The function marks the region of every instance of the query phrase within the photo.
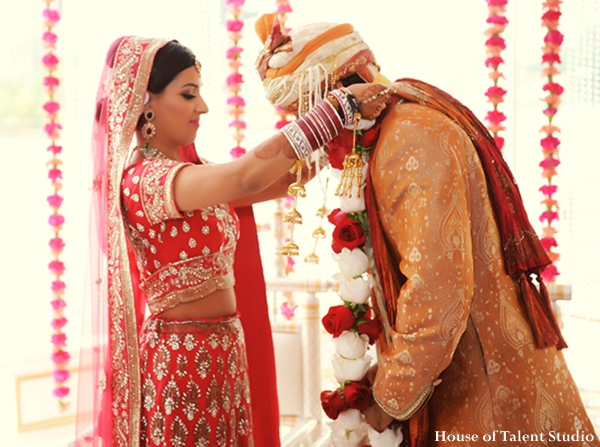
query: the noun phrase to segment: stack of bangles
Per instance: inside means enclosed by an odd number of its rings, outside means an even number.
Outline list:
[[[297,159],[304,159],[339,135],[344,127],[353,125],[357,117],[358,107],[354,95],[344,88],[333,90],[327,94],[326,98],[303,116],[295,121],[284,126],[281,130],[293,149]],[[335,106],[337,102],[339,111]]]

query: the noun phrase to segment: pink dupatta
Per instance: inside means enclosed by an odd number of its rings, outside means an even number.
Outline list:
[[[143,103],[155,53],[169,41],[128,36],[115,40],[108,52],[96,100],[97,108],[92,140],[93,169],[92,205],[90,223],[90,305],[85,308],[88,315],[84,318],[84,332],[78,395],[77,426],[77,446],[109,447],[134,447],[139,446],[141,398],[139,346],[138,336],[144,315],[145,303],[137,285],[137,269],[126,235],[120,200],[120,188],[123,170],[129,157],[137,123],[142,111]],[[92,364],[92,374],[85,373]]]

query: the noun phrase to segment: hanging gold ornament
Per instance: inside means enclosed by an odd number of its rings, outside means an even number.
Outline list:
[[[326,237],[326,232],[322,226],[323,220],[327,215],[326,203],[328,184],[328,179],[326,179],[325,190],[324,188],[323,197],[324,203],[317,211],[316,216],[321,218],[320,219],[319,227],[313,231],[312,236],[315,240],[312,253],[305,257],[304,260],[306,263],[319,264],[319,258],[316,253],[316,249],[318,241]]]
[[[357,198],[360,198],[360,190],[363,180],[363,170],[365,163],[361,155],[357,153],[356,144],[357,125],[362,116],[357,112],[354,123],[353,134],[353,145],[352,152],[347,155],[346,156],[343,162],[343,169],[340,180],[335,195],[338,196],[345,196],[352,198],[353,187],[356,186],[356,194]]]
[[[293,240],[294,225],[298,224],[302,224],[302,216],[296,209],[298,197],[306,197],[306,191],[304,187],[301,183],[302,171],[302,164],[298,160],[292,169],[292,173],[296,172],[296,182],[292,183],[288,188],[287,195],[293,197],[292,209],[284,215],[284,222],[291,224],[290,233],[290,241],[284,244],[281,251],[281,254],[287,256],[295,256],[299,255],[299,248]]]

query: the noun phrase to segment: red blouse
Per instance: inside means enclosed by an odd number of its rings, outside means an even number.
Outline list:
[[[125,170],[121,188],[123,207],[130,240],[133,245],[140,277],[140,287],[145,294],[151,314],[158,314],[181,303],[200,299],[217,290],[228,288],[234,285],[233,265],[235,248],[239,237],[239,222],[236,214],[228,204],[221,204],[183,213],[179,211],[174,199],[173,182],[179,170],[190,164],[161,158],[153,158],[139,161]]]

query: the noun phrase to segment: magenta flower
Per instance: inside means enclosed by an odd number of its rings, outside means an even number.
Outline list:
[[[64,272],[65,268],[64,263],[61,261],[53,260],[55,261],[51,261],[48,265],[49,270],[53,273],[56,274],[61,274]]]
[[[51,145],[47,147],[47,151],[49,151],[56,155],[62,152],[62,146],[52,145]]]
[[[298,306],[296,305],[292,307],[291,307],[286,303],[288,302],[285,302],[281,304],[280,309],[281,312],[284,317],[289,319],[293,317]]]
[[[242,52],[243,52],[243,48],[239,46],[233,46],[227,50],[226,55],[227,59],[237,59]]]
[[[508,23],[508,19],[504,16],[494,15],[492,15],[487,18],[486,23],[500,25],[507,25]]]
[[[544,109],[543,113],[549,117],[553,117],[557,112],[557,108],[547,108],[545,109]]]
[[[60,291],[65,289],[66,288],[66,284],[62,281],[59,281],[57,280],[52,282],[51,289],[54,292]]]
[[[489,87],[485,94],[487,96],[491,98],[494,97],[503,97],[507,92],[506,90],[500,87],[496,86],[491,86],[493,87]]]
[[[555,238],[541,238],[540,241],[546,251],[550,250],[552,247],[556,247],[558,246],[557,242]]]
[[[560,160],[552,158],[553,157],[547,157],[539,163],[539,166],[543,168],[544,169],[552,169],[560,165]]]
[[[227,30],[233,32],[239,32],[243,29],[244,25],[244,21],[237,19],[233,19],[235,20],[227,20],[226,23]]]
[[[555,185],[545,185],[539,188],[539,190],[546,196],[550,196],[557,192],[558,187]]]
[[[54,363],[63,363],[69,361],[71,357],[69,353],[65,351],[61,350],[55,351],[57,352],[52,353],[51,358]]]
[[[240,96],[237,95],[230,97],[226,100],[228,105],[232,105],[238,107],[242,107],[246,105],[245,100]]]
[[[548,32],[544,38],[544,42],[549,44],[560,45],[563,43],[564,36],[563,35],[560,31],[556,30],[551,30],[553,31]]]
[[[61,399],[65,397],[69,394],[70,390],[68,387],[57,387],[59,388],[55,388],[53,392],[53,395],[58,398]]]
[[[560,84],[552,82],[549,82],[543,86],[543,91],[548,91],[556,95],[562,95],[564,91],[564,88]]]
[[[506,120],[506,116],[502,112],[495,110],[491,111],[489,111],[486,116],[486,120],[492,123],[497,124],[498,124]]]
[[[493,46],[498,47],[502,49],[506,49],[505,39],[499,36],[495,36],[493,35],[486,40],[485,45],[488,46]]]
[[[60,19],[60,15],[58,11],[46,8],[43,12],[43,17],[48,20],[54,22],[58,22]]]
[[[56,333],[51,335],[51,343],[55,346],[64,346],[66,342],[67,338],[66,334],[62,333]]]
[[[227,86],[238,85],[243,83],[243,75],[239,73],[235,72],[237,73],[233,73],[228,76],[226,82]]]
[[[52,238],[51,240],[50,238],[49,244],[52,250],[59,250],[63,249],[65,245],[63,239],[61,238]]]
[[[234,120],[229,123],[229,127],[235,127],[241,129],[246,129],[246,122],[242,120]]]
[[[560,11],[556,10],[547,10],[542,16],[542,21],[545,22],[555,22],[559,20],[562,14]]]
[[[52,372],[53,377],[55,381],[55,382],[60,383],[65,382],[70,376],[70,372],[67,370],[63,369],[59,369]]]
[[[546,63],[561,63],[561,59],[559,54],[557,53],[551,52],[549,53],[545,53],[542,57],[542,61]]]
[[[280,13],[289,13],[293,12],[293,10],[290,5],[279,5],[277,9],[277,12]]]
[[[51,179],[52,182],[56,182],[57,179],[62,179],[62,171],[59,169],[53,168],[48,171],[48,178]]]
[[[44,32],[42,37],[43,41],[48,43],[51,44],[55,44],[57,40],[57,35],[51,32]]]
[[[59,59],[53,54],[45,54],[42,59],[42,62],[47,68],[52,69],[59,63]]]
[[[48,222],[50,226],[57,227],[65,223],[65,217],[59,214],[53,214],[49,217]]]
[[[285,119],[281,119],[283,120],[279,120],[276,124],[275,127],[279,130],[285,126],[286,125],[290,123],[291,122]]]
[[[504,61],[502,57],[498,56],[494,56],[487,58],[485,62],[486,67],[491,68],[489,67],[496,69],[500,64],[504,63]]]
[[[544,149],[548,149],[549,150],[557,148],[560,144],[560,140],[557,138],[552,136],[548,136],[540,140],[541,145]]]
[[[234,158],[236,159],[247,153],[247,150],[240,146],[235,146],[237,147],[232,148],[230,152],[230,155]]]
[[[63,197],[57,194],[53,194],[49,196],[48,195],[47,200],[49,205],[53,208],[59,208],[61,205],[63,201]]]
[[[59,317],[61,318],[56,318],[52,319],[51,324],[52,328],[57,329],[64,327],[67,322],[67,319],[64,317]]]
[[[44,126],[44,130],[49,137],[56,137],[57,135],[58,130],[62,129],[61,125],[57,123],[49,123]]]
[[[54,311],[55,310],[59,310],[64,308],[65,306],[66,308],[66,302],[62,299],[56,299],[51,301],[51,305]]]
[[[226,5],[232,5],[238,7],[244,6],[245,0],[226,0]]]
[[[51,114],[55,113],[56,112],[60,109],[60,105],[57,102],[53,101],[48,101],[43,105],[43,109],[47,112]]]
[[[506,5],[508,2],[508,0],[486,0],[489,7],[490,6],[497,6],[495,7],[502,6],[506,6]]]
[[[555,277],[559,275],[560,274],[555,266],[553,264],[549,266],[542,272],[541,277],[546,281],[553,281]]]
[[[47,76],[45,77],[44,78],[43,85],[46,86],[59,86],[60,82],[61,81],[57,78],[52,76]]]
[[[550,225],[554,220],[558,220],[559,217],[557,212],[553,211],[544,211],[540,216],[539,220],[542,222],[547,221]]]

